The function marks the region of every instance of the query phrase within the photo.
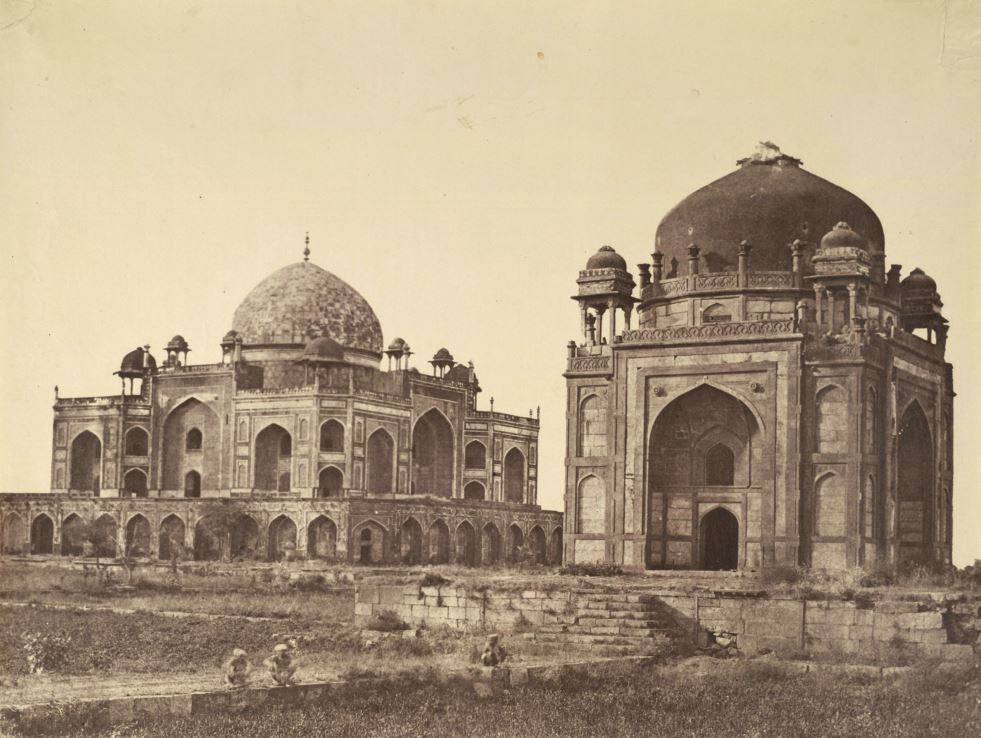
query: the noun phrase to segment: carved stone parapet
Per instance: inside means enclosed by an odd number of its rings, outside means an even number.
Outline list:
[[[635,343],[657,343],[720,338],[766,336],[794,334],[793,319],[786,319],[746,322],[716,323],[698,326],[687,326],[641,329],[626,331],[622,334],[624,344]]]

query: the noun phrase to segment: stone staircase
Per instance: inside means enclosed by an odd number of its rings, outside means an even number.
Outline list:
[[[562,618],[565,622],[543,624],[531,635],[537,642],[554,643],[568,643],[600,647],[607,651],[619,653],[641,653],[663,649],[679,635],[678,626],[664,606],[652,595],[638,594],[606,593],[590,591],[578,593],[576,611]]]

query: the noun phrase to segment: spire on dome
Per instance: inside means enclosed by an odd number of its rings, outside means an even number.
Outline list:
[[[309,259],[310,251],[309,245],[310,241],[309,236],[309,232],[306,232],[305,241],[305,247],[303,253],[304,257],[303,261],[308,263]]]

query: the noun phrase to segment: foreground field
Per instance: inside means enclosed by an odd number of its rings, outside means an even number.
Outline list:
[[[110,732],[62,731],[66,736],[111,735],[117,738],[147,738],[235,736],[239,738],[278,736],[534,736],[789,736],[962,736],[979,734],[979,692],[974,673],[925,669],[887,682],[825,673],[791,674],[771,662],[699,660],[675,666],[666,666],[618,679],[576,679],[550,686],[516,690],[478,702],[472,692],[438,690],[421,682],[417,688],[371,693],[349,703],[293,706],[156,723],[121,725]]]

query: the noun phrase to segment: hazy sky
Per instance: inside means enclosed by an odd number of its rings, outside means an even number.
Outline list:
[[[266,274],[301,257],[304,232],[311,231],[312,260],[351,283],[374,306],[388,341],[399,334],[417,350],[417,367],[444,344],[461,361],[474,360],[484,390],[479,406],[520,413],[542,406],[540,502],[555,509],[562,506],[565,342],[579,336],[574,280],[589,254],[609,242],[632,264],[648,261],[658,220],[690,191],[728,172],[763,139],[773,140],[811,171],[856,192],[878,212],[886,233],[887,262],[921,267],[937,279],[952,326],[948,354],[955,367],[955,560],[962,565],[981,553],[981,497],[978,493],[981,399],[972,351],[981,327],[980,27],[961,2],[852,0],[848,2],[384,2],[0,0],[0,341],[0,491],[48,488],[54,384],[67,396],[114,393],[119,358],[147,341],[156,355],[175,332],[189,339],[194,363],[219,361],[219,342],[239,301]]]

